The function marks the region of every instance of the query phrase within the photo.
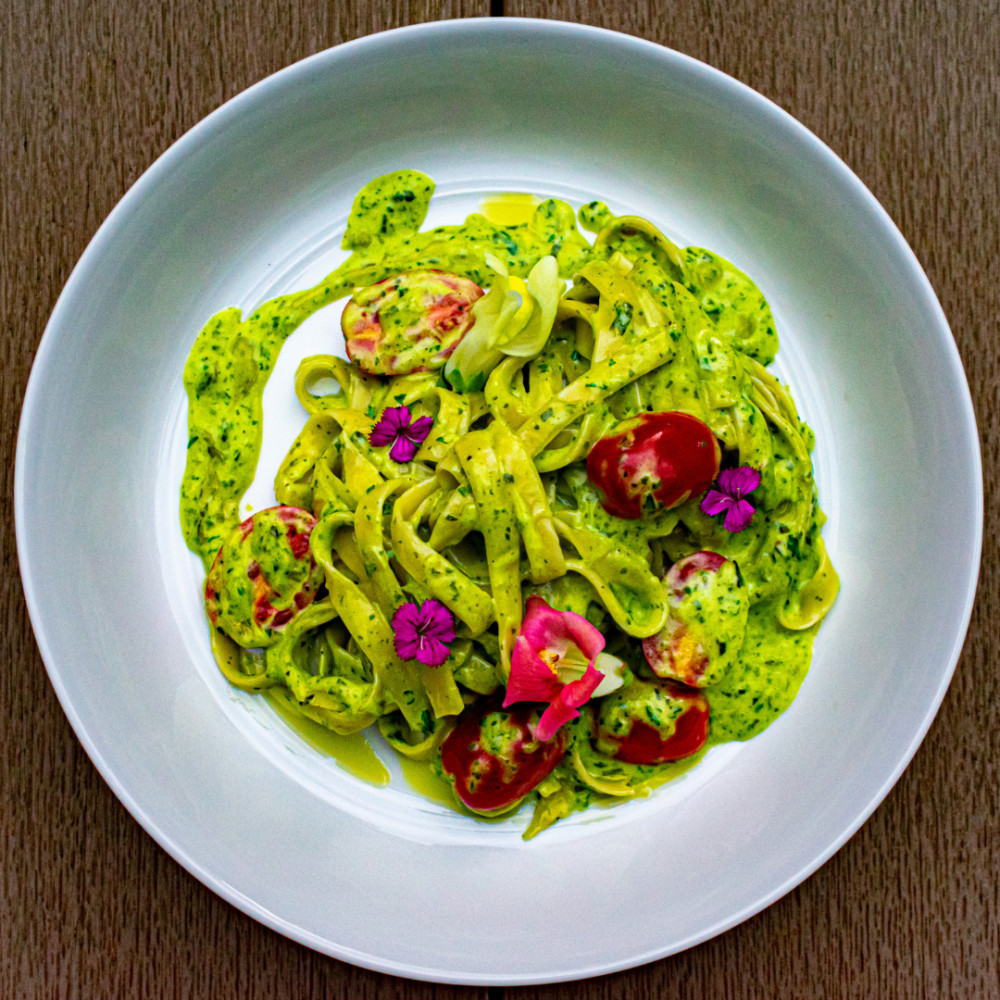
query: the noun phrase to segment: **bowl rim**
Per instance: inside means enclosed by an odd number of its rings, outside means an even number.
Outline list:
[[[852,837],[878,807],[909,764],[937,714],[962,653],[976,597],[982,550],[984,513],[982,457],[973,401],[955,339],[928,277],[900,231],[870,190],[831,148],[778,104],[726,73],[702,61],[652,41],[602,27],[544,18],[475,17],[426,22],[378,31],[321,50],[268,75],[219,105],[161,152],[126,191],[95,232],[79,258],[56,301],[38,345],[24,395],[17,437],[14,478],[14,518],[20,576],[35,638],[51,683],[76,735],[106,783],[148,834],[189,872],[232,905],[277,932],[327,954],[368,969],[425,981],[474,985],[521,985],[565,981],[624,970],[682,951],[721,934],[771,905],[818,869]],[[976,484],[974,545],[960,622],[936,693],[902,758],[843,834],[794,875],[742,911],[665,951],[625,958],[617,963],[557,976],[448,975],[443,969],[420,968],[334,946],[262,909],[235,888],[219,881],[180,845],[163,836],[155,820],[114,773],[70,699],[46,635],[25,520],[27,489],[26,452],[48,367],[54,363],[69,303],[86,279],[87,265],[112,243],[119,225],[156,185],[202,145],[276,89],[291,85],[300,77],[319,71],[331,72],[338,61],[352,55],[403,44],[412,37],[456,32],[474,38],[492,33],[527,39],[539,33],[573,39],[585,37],[649,52],[714,85],[732,89],[808,143],[843,181],[849,184],[895,246],[922,287],[926,306],[936,320],[957,386],[963,389],[960,414],[973,462],[971,472]]]

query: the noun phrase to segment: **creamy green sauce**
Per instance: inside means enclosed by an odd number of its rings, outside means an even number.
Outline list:
[[[572,208],[551,198],[538,204],[532,223],[504,226],[474,214],[464,224],[419,231],[427,211],[434,184],[417,171],[401,171],[373,181],[358,195],[342,245],[354,251],[350,258],[311,289],[269,300],[244,319],[238,309],[228,309],[211,318],[197,338],[183,372],[188,399],[188,451],[181,493],[181,520],[186,543],[208,566],[221,545],[226,531],[238,522],[239,501],[253,480],[262,437],[262,393],[284,342],[312,313],[337,300],[400,271],[427,267],[450,271],[487,286],[494,275],[484,261],[485,249],[497,256],[513,274],[524,278],[542,255],[555,254],[562,277],[568,277],[590,257],[590,246],[576,229]]]
[[[815,629],[795,633],[774,625],[768,616],[773,614],[773,609],[758,604],[750,611],[746,635],[737,666],[727,674],[719,684],[709,689],[712,712],[709,740],[713,743],[750,739],[766,729],[794,700],[809,668]]]
[[[748,590],[740,577],[735,563],[727,562],[716,572],[699,572],[687,581],[682,593],[672,607],[672,618],[690,643],[707,658],[708,666],[697,679],[696,686],[713,687],[734,670],[738,670],[741,656],[746,645],[746,626],[749,610]]]
[[[343,736],[304,716],[297,709],[297,702],[284,688],[274,687],[264,692],[264,696],[280,718],[313,748],[335,759],[345,771],[368,783],[380,787],[386,787],[390,781],[389,771],[378,757],[361,732]]]
[[[726,448],[760,470],[764,479],[754,501],[779,512],[733,535],[698,509],[697,500],[635,523],[607,515],[584,475],[569,471],[553,481],[554,511],[614,545],[602,556],[615,598],[638,621],[648,614],[662,588],[656,576],[684,555],[701,548],[714,550],[737,563],[752,605],[740,654],[728,656],[723,678],[706,691],[711,704],[710,743],[749,739],[765,729],[794,699],[808,669],[815,628],[792,632],[775,620],[782,603],[815,574],[820,562],[818,531],[821,523],[808,461],[813,435],[780,400],[773,405],[787,432],[766,426],[751,398],[762,378],[758,367],[773,360],[778,343],[770,310],[756,285],[730,263],[702,248],[683,249],[679,262],[652,233],[630,222],[609,233],[612,215],[601,202],[592,202],[576,212],[562,200],[523,198],[516,206],[495,203],[491,215],[473,214],[464,223],[421,231],[434,184],[418,171],[400,171],[373,181],[357,196],[343,242],[352,256],[313,288],[271,299],[245,317],[231,308],[210,319],[195,342],[183,373],[188,399],[189,442],[181,496],[181,520],[186,543],[209,566],[239,518],[239,504],[256,471],[262,432],[261,396],[284,341],[309,315],[360,288],[405,270],[432,268],[453,272],[487,287],[494,276],[484,259],[487,251],[500,259],[512,275],[524,278],[542,256],[555,255],[561,278],[571,278],[589,263],[623,256],[631,266],[629,276],[645,297],[640,303],[606,296],[614,305],[613,329],[623,336],[646,310],[660,310],[676,346],[674,358],[603,403],[597,417],[610,423],[644,412],[683,410],[705,420]],[[563,579],[534,589],[556,607],[580,612],[602,628],[609,618],[590,583],[572,572]],[[653,768],[610,763],[583,747],[576,766],[607,770],[612,781],[651,786],[690,767],[693,761]],[[466,669],[471,690],[489,689],[494,675],[473,664]],[[546,357],[555,361],[560,347],[553,339],[542,352],[535,371],[545,372]],[[577,789],[576,796],[604,802],[602,791]],[[552,795],[554,811],[581,807]],[[588,241],[579,229],[603,235],[599,246]],[[473,567],[482,554],[470,551],[466,565]],[[366,756],[358,771],[372,770]],[[424,765],[406,764],[415,773]]]

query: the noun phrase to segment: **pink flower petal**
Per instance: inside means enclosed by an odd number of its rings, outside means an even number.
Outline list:
[[[385,408],[369,437],[371,445],[378,447],[384,446],[396,440],[400,432],[410,424],[411,414],[408,406]]]
[[[734,469],[727,469],[720,473],[717,484],[719,489],[710,489],[703,498],[700,504],[700,509],[711,517],[725,512],[723,527],[734,533],[744,530],[750,525],[755,509],[744,497],[758,488],[761,482],[761,473],[751,466],[741,466]]]
[[[724,527],[729,531],[735,533],[743,530],[750,525],[755,509],[749,502],[743,499],[732,501],[723,523]]]
[[[417,661],[428,666],[439,666],[445,662],[449,655],[449,647],[439,639],[423,635],[415,655]]]
[[[429,600],[420,605],[412,601],[399,607],[392,617],[393,639],[397,655],[404,660],[417,660],[426,665],[439,667],[449,656],[449,643],[455,639],[454,620],[450,611],[439,601]]]
[[[551,667],[540,658],[522,633],[515,640],[512,656],[511,672],[508,681],[503,708],[520,701],[550,701],[560,693],[562,686]]]
[[[544,742],[552,738],[559,728],[565,723],[577,718],[580,714],[578,710],[569,706],[557,698],[543,712],[535,729],[534,734],[537,739]]]
[[[396,439],[396,432],[384,426],[381,422],[374,427],[369,436],[369,442],[374,447],[381,447],[393,443]]]
[[[560,726],[579,715],[578,708],[587,702],[604,679],[604,675],[594,667],[594,660],[604,648],[605,640],[600,631],[579,614],[554,610],[541,597],[533,596],[528,600],[522,627],[514,645],[504,707],[523,701],[549,702],[549,706],[543,713],[536,730],[536,737],[542,740],[550,739]],[[556,671],[560,662],[579,663],[581,655],[588,661],[583,676],[567,683],[560,680]]]
[[[604,678],[604,674],[590,663],[583,677],[564,686],[559,696],[559,700],[563,701],[572,708],[578,708],[587,702]]]
[[[407,439],[408,438],[400,434],[393,442],[389,452],[389,457],[394,461],[401,463],[405,463],[411,461],[414,457],[418,449],[418,445]]]
[[[703,498],[700,505],[701,510],[708,515],[713,516],[727,511],[733,502],[732,498],[724,493],[716,489],[710,489]]]
[[[418,606],[412,602],[399,607],[393,616],[392,621],[394,644],[398,656],[402,659],[411,659],[415,658],[420,647],[419,618]]]
[[[430,598],[421,605],[421,614],[424,625],[423,634],[431,638],[444,642],[449,643],[455,639],[454,618],[448,608],[442,602]]]
[[[548,708],[543,712],[535,731],[536,738],[543,741],[550,739],[563,724],[579,716],[579,707],[586,703],[603,679],[603,674],[591,665],[584,676],[577,681],[567,684],[551,702]]]
[[[560,612],[563,622],[573,641],[591,663],[598,654],[603,651],[605,644],[604,636],[596,627],[581,615],[570,612]]]
[[[532,648],[537,649],[547,648],[550,640],[554,638],[559,623],[558,614],[540,597],[534,595],[528,598],[519,636],[523,638]]]
[[[739,500],[759,487],[761,480],[761,472],[750,466],[741,466],[733,469],[727,469],[720,473],[718,481],[720,489],[734,499]]]
[[[528,599],[520,633],[535,650],[549,649],[563,656],[571,644],[577,646],[590,661],[604,648],[604,638],[600,631],[582,616],[571,612],[561,612],[550,607],[544,599],[534,595]]]
[[[434,422],[433,418],[425,415],[415,420],[410,426],[406,432],[408,438],[417,444],[421,444],[426,439],[429,434]]]
[[[408,406],[385,408],[369,436],[369,441],[375,448],[390,445],[389,457],[395,462],[406,463],[413,459],[421,443],[428,437],[434,421],[431,417],[423,416],[411,422],[411,412]]]

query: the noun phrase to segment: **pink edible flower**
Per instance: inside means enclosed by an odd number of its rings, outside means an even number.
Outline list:
[[[761,473],[749,465],[736,468],[722,471],[717,480],[717,488],[710,489],[701,501],[700,508],[703,512],[711,516],[725,512],[724,527],[732,533],[742,531],[750,525],[756,509],[744,497],[758,488],[761,482]]]
[[[579,716],[579,709],[603,686],[600,695],[622,684],[619,672],[623,662],[603,652],[605,639],[599,630],[579,614],[554,610],[541,597],[533,596],[528,599],[524,618],[513,648],[511,667],[503,708],[520,701],[548,702],[548,707],[543,711],[535,730],[536,739],[549,740],[563,724]],[[600,657],[607,673],[597,668],[594,663]]]
[[[449,657],[449,644],[455,639],[454,620],[450,611],[440,601],[429,599],[421,604],[409,602],[401,606],[395,611],[391,622],[394,635],[394,644],[397,655],[404,660],[414,659],[428,666],[439,666]]]
[[[412,460],[418,448],[427,437],[434,422],[430,416],[424,416],[413,420],[409,406],[385,408],[369,436],[369,441],[375,448],[392,444],[388,456],[396,462],[405,463]]]

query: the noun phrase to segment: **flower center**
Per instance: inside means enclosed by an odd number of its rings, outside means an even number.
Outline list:
[[[548,648],[537,651],[539,656],[560,683],[566,684],[579,679],[584,675],[589,664],[589,660],[578,646],[572,644],[561,652],[556,649]]]

